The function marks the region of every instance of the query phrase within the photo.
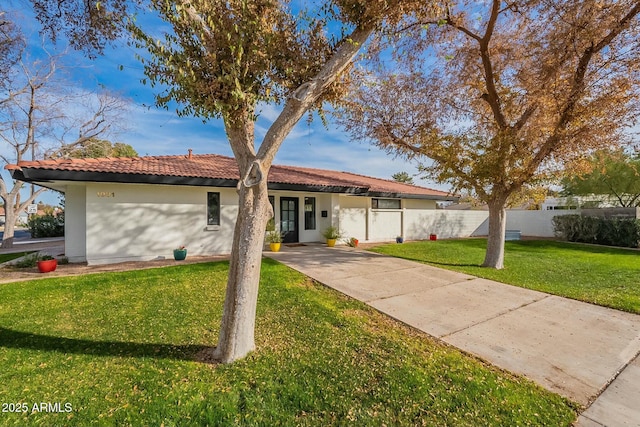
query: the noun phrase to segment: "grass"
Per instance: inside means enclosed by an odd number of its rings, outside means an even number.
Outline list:
[[[20,252],[18,253],[14,253],[0,254],[0,264],[16,259],[29,254],[30,252]]]
[[[467,239],[465,240],[452,240],[413,242],[400,245],[386,245],[371,249],[376,252],[422,262],[436,266],[506,283],[634,313],[640,313],[640,252],[613,248],[542,240],[524,241],[507,241],[505,247],[505,267],[502,271],[480,267],[485,255],[486,239]]]
[[[198,352],[216,342],[228,263],[215,263],[14,283],[0,286],[0,394],[2,403],[27,404],[27,413],[0,413],[0,425],[34,425],[335,426],[461,426],[570,425],[576,415],[573,404],[527,381],[491,367],[385,317],[365,305],[341,295],[276,262],[266,259],[263,264],[256,328],[257,351],[232,365],[209,365],[194,361]],[[33,411],[33,403],[59,403],[60,413]]]

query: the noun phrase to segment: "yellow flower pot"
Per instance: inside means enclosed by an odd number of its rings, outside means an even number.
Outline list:
[[[281,243],[270,243],[270,250],[273,252],[279,252],[281,247]]]
[[[334,247],[336,243],[337,239],[327,239],[327,246],[330,247]]]

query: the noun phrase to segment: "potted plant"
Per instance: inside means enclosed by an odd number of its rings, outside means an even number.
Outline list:
[[[173,250],[174,260],[180,261],[181,260],[185,260],[187,255],[187,251],[186,246],[182,245],[177,248]]]
[[[269,243],[271,251],[274,252],[279,252],[280,250],[283,237],[281,233],[276,230],[269,230],[266,235],[266,239]]]
[[[327,244],[328,247],[334,247],[336,243],[337,239],[339,239],[342,235],[342,234],[338,228],[339,227],[332,226],[328,226],[322,233],[323,237],[325,237]]]
[[[37,263],[38,270],[42,273],[52,272],[56,270],[58,264],[56,259],[49,255],[44,255],[39,257]]]
[[[353,237],[346,239],[346,244],[350,247],[358,247],[359,240]]]

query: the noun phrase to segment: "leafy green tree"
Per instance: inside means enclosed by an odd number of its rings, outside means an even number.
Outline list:
[[[414,184],[413,179],[407,172],[403,171],[396,173],[392,175],[392,179],[397,182],[409,184]]]
[[[562,195],[567,196],[607,195],[611,201],[616,201],[622,207],[640,207],[640,157],[630,155],[621,150],[614,151],[599,151],[589,158],[585,166],[587,172],[574,174],[565,177],[562,181],[563,190]]]
[[[78,158],[93,158],[116,157],[137,157],[138,153],[131,145],[119,142],[113,143],[107,140],[92,138],[81,143],[81,144],[69,146],[64,146],[57,152],[57,156],[61,157]]]

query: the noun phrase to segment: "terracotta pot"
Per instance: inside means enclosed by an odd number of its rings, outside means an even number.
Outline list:
[[[270,250],[273,252],[279,252],[281,247],[281,243],[270,243]]]
[[[44,273],[51,272],[56,270],[58,264],[56,259],[52,259],[54,260],[49,260],[37,261],[37,265],[39,272]]]

